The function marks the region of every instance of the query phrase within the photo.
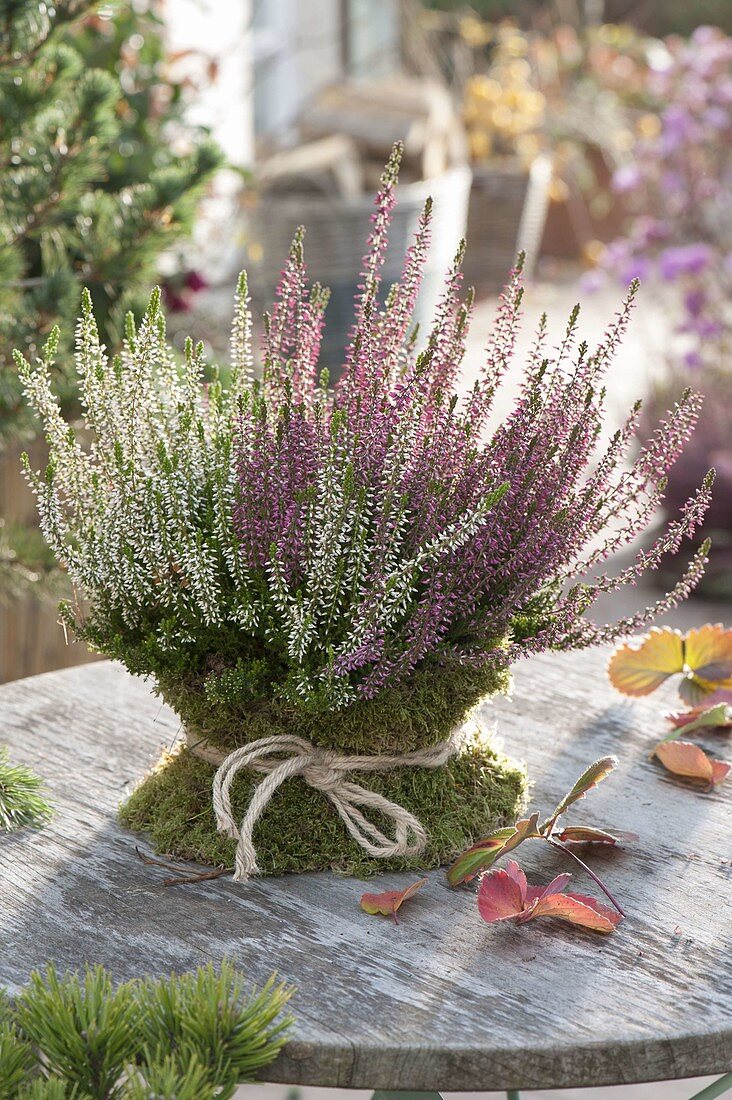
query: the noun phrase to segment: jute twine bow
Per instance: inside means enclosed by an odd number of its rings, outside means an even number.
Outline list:
[[[236,749],[225,757],[206,741],[188,743],[192,752],[214,763],[220,763],[213,782],[213,804],[218,830],[237,840],[234,880],[243,882],[258,872],[253,836],[254,826],[278,787],[289,777],[300,775],[308,785],[321,792],[331,800],[350,834],[365,852],[375,857],[412,856],[423,850],[427,837],[426,830],[417,818],[403,807],[380,794],[347,780],[346,774],[353,771],[384,772],[404,766],[438,768],[456,752],[463,737],[461,728],[448,739],[431,747],[401,755],[347,756],[316,746],[295,735],[278,735],[262,738]],[[264,774],[265,778],[256,786],[243,821],[238,826],[233,816],[230,798],[230,788],[237,773],[245,768]],[[360,808],[375,810],[393,821],[395,835],[391,838],[367,819]]]

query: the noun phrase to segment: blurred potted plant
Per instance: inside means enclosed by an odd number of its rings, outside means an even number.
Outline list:
[[[684,497],[699,466],[716,466],[719,479],[705,529],[715,540],[714,564],[701,591],[732,597],[732,439],[729,428],[732,411],[732,41],[718,29],[701,26],[688,40],[668,39],[668,66],[652,74],[653,93],[666,105],[661,112],[658,133],[637,140],[632,161],[616,172],[613,184],[633,212],[625,233],[606,248],[601,266],[624,281],[629,274],[652,278],[662,289],[677,319],[666,375],[658,382],[652,405],[659,406],[678,383],[691,384],[706,396],[699,430],[689,451],[680,458],[670,475],[668,494],[671,510]]]
[[[637,137],[652,136],[658,132],[657,102],[648,85],[652,66],[663,62],[666,50],[661,43],[622,23],[577,27],[563,22],[544,34],[529,36],[529,56],[537,85],[546,100],[545,138],[553,150],[554,172],[547,223],[542,246],[542,254],[572,258],[585,253],[590,261],[598,255],[597,243],[610,240],[620,231],[625,214],[622,197],[610,186],[614,172],[630,158]]]
[[[254,174],[258,186],[245,197],[245,244],[242,264],[248,270],[253,301],[257,310],[268,308],[279,282],[281,261],[299,225],[306,225],[310,271],[330,292],[321,359],[335,380],[342,368],[352,323],[352,302],[358,288],[362,243],[368,232],[372,206],[371,190],[395,141],[404,148],[400,202],[394,213],[391,236],[384,257],[384,287],[399,279],[404,253],[418,228],[425,200],[433,200],[432,246],[414,318],[424,328],[430,323],[442,289],[442,276],[466,230],[471,171],[466,162],[464,135],[448,91],[442,83],[397,75],[374,80],[349,79],[327,87],[309,102],[299,121],[300,144],[258,164]],[[284,161],[292,166],[273,178],[273,163]],[[307,169],[324,157],[319,176]],[[503,268],[504,274],[516,257],[513,249]]]

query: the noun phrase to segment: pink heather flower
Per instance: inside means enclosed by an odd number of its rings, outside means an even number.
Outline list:
[[[673,281],[684,275],[697,275],[704,271],[712,259],[712,250],[710,246],[700,242],[692,244],[667,248],[659,256],[659,268],[662,278],[668,281]]]
[[[307,282],[301,232],[296,238],[265,330],[263,375],[242,397],[237,437],[238,496],[234,516],[242,563],[268,610],[260,626],[263,644],[279,650],[304,695],[330,692],[331,702],[359,695],[368,699],[425,665],[497,665],[548,648],[566,649],[612,639],[646,624],[654,608],[611,625],[593,624],[584,617],[600,594],[631,584],[694,533],[709,502],[709,478],[655,543],[617,575],[586,576],[647,526],[662,499],[665,477],[697,420],[700,399],[687,391],[631,462],[626,461],[638,425],[639,405],[608,444],[600,445],[606,398],[603,379],[628,323],[636,284],[596,349],[577,343],[578,308],[573,312],[559,348],[547,348],[546,323],[540,325],[516,403],[491,436],[485,433],[495,394],[515,354],[523,294],[520,259],[501,298],[479,378],[465,394],[458,383],[473,299],[462,291],[461,247],[448,277],[432,329],[415,346],[410,324],[429,242],[431,207],[428,203],[399,281],[382,306],[379,289],[398,164],[396,152],[383,177],[356,303],[356,319],[341,376],[332,390],[321,383],[317,358],[327,295]],[[686,595],[702,573],[706,551],[702,546],[674,590],[656,605],[661,611]]]

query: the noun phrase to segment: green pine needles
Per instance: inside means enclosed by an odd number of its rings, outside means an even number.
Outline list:
[[[24,827],[40,827],[52,816],[52,808],[44,794],[44,781],[26,766],[12,763],[6,747],[0,747],[0,833],[8,833]]]
[[[33,431],[10,355],[15,346],[34,356],[56,321],[76,313],[82,284],[90,288],[104,339],[111,341],[120,337],[126,310],[141,307],[161,254],[189,231],[203,190],[222,158],[205,134],[179,122],[176,105],[153,104],[151,95],[165,82],[155,55],[148,57],[155,29],[145,17],[146,63],[124,72],[125,60],[133,50],[129,41],[117,57],[101,57],[99,51],[109,39],[90,23],[100,4],[94,0],[59,0],[53,3],[4,0],[0,22],[0,359],[0,445]],[[186,152],[166,140],[172,121]],[[127,4],[110,13],[113,20],[124,20]],[[73,400],[73,390],[63,387],[64,398]]]
[[[192,973],[114,985],[110,974],[100,967],[60,977],[51,965],[44,973],[34,972],[29,984],[14,1004],[6,998],[0,1005],[0,1100],[215,1100],[229,1100],[240,1083],[250,1081],[280,1053],[293,1019],[284,1012],[292,991],[273,977],[261,989],[248,991],[243,976],[226,960],[217,972],[211,964]]]

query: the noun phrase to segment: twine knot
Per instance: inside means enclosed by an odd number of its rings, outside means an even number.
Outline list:
[[[417,818],[403,807],[380,794],[348,780],[347,773],[357,771],[386,772],[405,766],[436,768],[445,763],[458,748],[464,736],[462,727],[448,739],[428,748],[400,755],[348,756],[315,745],[295,735],[278,735],[262,738],[236,749],[225,757],[208,743],[199,741],[188,746],[195,754],[219,765],[213,781],[213,804],[218,830],[237,840],[234,880],[245,881],[258,871],[253,836],[254,827],[273,794],[286,779],[298,775],[311,787],[322,792],[333,804],[350,834],[363,850],[374,857],[414,856],[423,849],[427,838],[426,830]],[[265,778],[256,785],[244,819],[238,825],[233,816],[229,790],[237,773],[245,768],[264,774]],[[393,822],[393,836],[386,834],[364,816],[363,809],[376,811]]]

